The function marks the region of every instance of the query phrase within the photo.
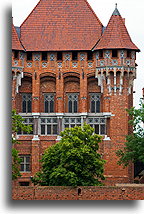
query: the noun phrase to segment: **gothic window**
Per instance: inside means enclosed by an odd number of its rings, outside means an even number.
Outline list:
[[[92,51],[88,51],[87,54],[87,60],[93,60],[93,52]]]
[[[64,128],[72,128],[76,126],[81,126],[81,118],[79,117],[80,118],[76,117],[78,118],[72,118],[74,117],[70,118],[66,117],[65,119],[64,117]]]
[[[60,52],[57,52],[57,60],[62,60],[62,52],[58,51]]]
[[[30,172],[30,155],[20,155],[21,160],[20,167],[20,171],[23,172]]]
[[[45,51],[43,52],[42,53],[42,61],[47,61],[47,52]]]
[[[54,111],[54,95],[52,94],[45,94],[44,97],[44,109],[45,113],[53,113]]]
[[[78,94],[68,94],[68,112],[71,113],[77,113],[78,111]]]
[[[72,60],[77,60],[78,58],[78,52],[74,52],[76,51],[72,52]]]
[[[29,93],[25,93],[27,94],[23,94],[22,97],[22,112],[25,113],[31,113],[32,111],[32,95]]]
[[[23,117],[24,121],[23,122],[26,126],[29,125],[32,127],[32,129],[31,133],[28,133],[22,130],[18,130],[17,134],[20,135],[33,135],[33,119],[32,117]]]
[[[32,60],[32,52],[27,52],[27,60]]]
[[[118,51],[114,49],[112,51],[112,57],[118,57]]]
[[[100,96],[101,98],[100,94],[95,93],[91,93],[93,94],[90,94],[90,112],[93,113],[99,113],[100,111]]]
[[[57,118],[51,117],[53,118],[41,118],[41,135],[56,135],[58,134],[58,130],[56,129],[58,129],[58,125]]]
[[[105,118],[101,118],[95,117],[96,118],[90,117],[88,119],[88,125],[89,123],[91,127],[94,128],[94,132],[97,134],[101,135],[105,135],[106,133],[106,119]]]

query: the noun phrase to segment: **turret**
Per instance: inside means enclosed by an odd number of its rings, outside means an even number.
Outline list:
[[[117,8],[117,3],[114,11],[104,32],[100,40],[94,48],[96,52],[96,78],[100,79],[99,80],[99,83],[101,87],[101,92],[103,92],[103,81],[106,77],[107,89],[108,87],[108,93],[110,94],[114,93],[115,94],[122,94],[124,87],[126,87],[128,94],[132,93],[133,80],[135,79],[136,75],[136,62],[135,64],[136,56],[136,52],[140,51],[137,47],[132,41],[128,32],[125,25],[125,20],[121,17],[120,13]],[[129,81],[127,85],[124,86],[124,77],[126,74],[129,78]]]

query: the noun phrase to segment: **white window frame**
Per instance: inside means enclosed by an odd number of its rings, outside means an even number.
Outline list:
[[[31,155],[20,155],[20,159],[21,158],[25,159],[22,161],[21,160],[20,167],[21,168],[22,163],[24,165],[24,169],[22,172],[21,169],[20,170],[20,172],[24,173],[27,172],[31,172],[31,159]],[[29,162],[27,162],[26,158],[27,160],[27,156],[29,158]],[[29,168],[30,170],[27,170],[27,165],[29,165]]]

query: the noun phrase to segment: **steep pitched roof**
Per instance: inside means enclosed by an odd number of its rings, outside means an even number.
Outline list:
[[[24,50],[24,48],[22,46],[18,37],[18,35],[15,28],[13,24],[12,25],[12,49],[15,50]]]
[[[100,21],[86,0],[40,0],[39,2],[27,18],[21,25],[21,40],[23,44],[27,51],[53,51],[64,50],[62,51],[69,50],[91,50],[96,43],[100,37],[102,33],[102,25]]]
[[[116,5],[116,7],[113,13],[105,30],[100,40],[95,47],[94,50],[103,49],[132,49],[138,51],[139,51],[138,47],[133,43],[128,32],[123,19],[120,14]]]

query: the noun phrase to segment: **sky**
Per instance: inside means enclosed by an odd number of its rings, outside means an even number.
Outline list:
[[[89,3],[96,14],[104,26],[106,26],[115,7],[116,2],[118,5],[118,9],[122,17],[126,19],[126,26],[131,37],[133,42],[136,44],[141,51],[140,53],[137,53],[137,61],[136,61],[138,65],[137,74],[137,78],[134,82],[134,91],[137,93],[134,93],[134,106],[138,107],[139,105],[139,101],[142,96],[142,89],[144,86],[144,32],[144,25],[142,25],[142,23],[144,19],[144,0],[88,0]],[[12,0],[12,10],[13,22],[15,26],[20,26],[32,10],[34,7],[39,1],[40,0]]]

